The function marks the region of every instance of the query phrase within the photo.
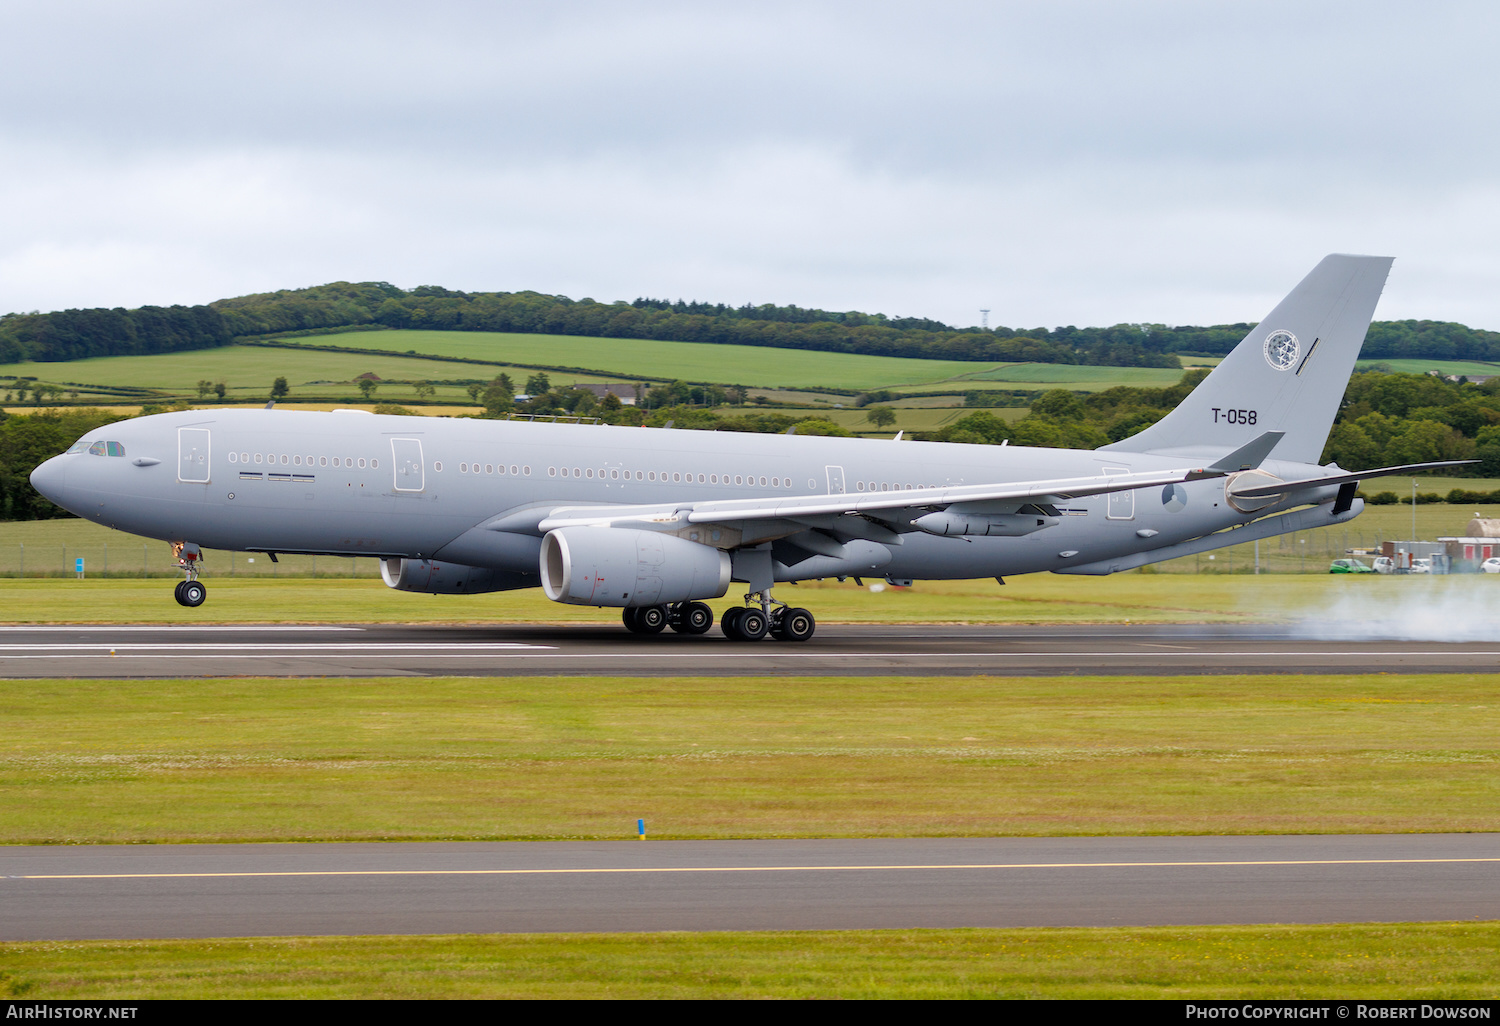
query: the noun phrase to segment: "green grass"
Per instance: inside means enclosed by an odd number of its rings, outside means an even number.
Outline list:
[[[511,333],[396,330],[317,338],[316,343],[424,353],[525,364],[583,367],[614,374],[648,373],[664,378],[786,388],[823,387],[864,389],[943,381],[961,375],[1005,365],[964,361],[896,358],[766,347]]]
[[[1003,365],[991,368],[970,364],[970,372],[939,382],[902,384],[902,389],[909,392],[957,388],[985,390],[994,389],[1041,390],[1060,389],[1085,392],[1100,391],[1118,386],[1165,387],[1177,384],[1185,371],[1173,369],[1102,367],[1060,364],[1024,363]]]
[[[1393,371],[1403,373],[1424,374],[1434,370],[1445,375],[1493,376],[1500,373],[1500,364],[1475,361],[1450,361],[1426,359],[1383,359],[1379,360],[1360,360],[1356,367],[1356,371],[1369,370],[1377,363],[1389,366]]]
[[[265,399],[276,376],[287,376],[291,389],[290,401],[306,395],[359,395],[349,382],[359,375],[371,371],[381,378],[409,381],[433,380],[490,379],[507,368],[417,359],[394,354],[388,356],[244,346],[194,351],[189,359],[180,354],[109,357],[60,363],[0,365],[0,378],[20,374],[37,376],[41,381],[105,384],[159,389],[196,399],[197,380],[226,381],[230,400],[252,397]],[[374,401],[408,402],[416,397],[410,385],[381,384],[375,394]],[[435,399],[469,402],[465,387],[441,385]],[[583,373],[552,375],[559,384],[606,379]],[[531,371],[511,367],[509,371],[520,386]]]
[[[1010,578],[1003,588],[990,579],[950,582],[918,582],[912,588],[894,588],[876,580],[779,585],[776,594],[782,600],[811,609],[821,623],[968,623],[977,624],[1281,622],[1325,608],[1331,600],[1357,592],[1387,597],[1440,595],[1461,579],[1442,577],[1351,577],[1327,574],[1327,563],[1308,555],[1308,574],[1246,576],[1246,559],[1237,557],[1230,577],[1228,560],[1204,565],[1204,573],[1126,573],[1103,578],[1041,574]],[[179,606],[173,601],[171,576],[75,580],[70,572],[47,578],[13,578],[0,583],[0,624],[112,623],[486,623],[491,624],[584,623],[619,624],[620,610],[551,603],[538,589],[471,596],[436,596],[394,591],[368,576],[367,560],[360,560],[361,579],[214,575],[210,562],[207,603],[193,610]],[[1462,578],[1477,588],[1500,587],[1500,581],[1489,576]],[[739,599],[734,594],[710,602],[718,617]],[[319,560],[320,574],[329,560]]]
[[[0,843],[628,839],[643,817],[653,838],[849,837],[1494,831],[1500,828],[1500,708],[1493,674],[1402,676],[719,678],[526,678],[15,680],[0,685]]]
[[[968,387],[1062,388],[1096,390],[1122,384],[1169,385],[1181,378],[1180,371],[897,358],[761,347],[529,334],[396,330],[319,336],[307,340],[307,345],[389,350],[388,356],[246,345],[194,351],[189,359],[180,354],[108,357],[57,363],[0,364],[0,376],[33,375],[43,381],[153,388],[195,396],[197,380],[226,381],[232,398],[265,395],[276,376],[288,377],[294,402],[300,394],[327,395],[349,390],[317,382],[346,383],[365,372],[403,381],[486,379],[506,370],[520,386],[533,367],[578,367],[582,372],[549,372],[554,384],[609,380],[645,372],[657,378],[739,384],[765,389],[908,389]],[[494,366],[430,360],[405,355],[409,352],[492,361]],[[408,386],[386,385],[376,395],[396,402],[414,397]],[[458,398],[463,388],[442,390],[437,398]]]
[[[755,932],[739,933],[563,934],[57,942],[0,944],[0,996],[30,1000],[462,998],[812,998],[1337,999],[1492,999],[1500,979],[1500,925],[1486,922],[1371,925]]]

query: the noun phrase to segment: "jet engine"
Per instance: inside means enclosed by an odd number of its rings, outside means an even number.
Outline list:
[[[548,598],[556,602],[597,606],[641,607],[724,596],[731,582],[731,561],[727,552],[671,535],[647,531],[597,526],[580,526],[555,529],[543,539],[540,560],[542,586]]]
[[[537,581],[533,575],[423,559],[396,558],[381,559],[381,574],[385,584],[392,589],[413,592],[440,594],[471,594],[534,587]]]

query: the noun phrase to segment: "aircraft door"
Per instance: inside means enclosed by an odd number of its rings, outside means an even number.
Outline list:
[[[1107,493],[1107,501],[1106,518],[1113,520],[1133,520],[1134,512],[1135,490],[1124,491]],[[1104,467],[1102,472],[1106,475],[1115,475],[1126,474],[1130,472],[1128,468],[1118,467]]]
[[[179,451],[178,480],[182,482],[205,483],[209,482],[210,430],[203,428],[179,428]]]
[[[414,439],[393,438],[391,442],[394,480],[394,490],[398,492],[419,492],[423,490],[425,478],[422,448],[420,440]]]
[[[828,494],[845,494],[844,472],[842,466],[826,466]]]

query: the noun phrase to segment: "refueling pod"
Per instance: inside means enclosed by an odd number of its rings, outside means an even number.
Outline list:
[[[547,597],[556,602],[597,606],[640,607],[722,597],[731,583],[731,559],[726,552],[664,533],[603,526],[580,526],[555,529],[543,539],[540,560],[542,586]]]

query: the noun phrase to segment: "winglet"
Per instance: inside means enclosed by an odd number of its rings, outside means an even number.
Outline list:
[[[1222,457],[1206,469],[1209,473],[1228,474],[1258,468],[1285,435],[1284,431],[1268,431],[1242,446]]]

